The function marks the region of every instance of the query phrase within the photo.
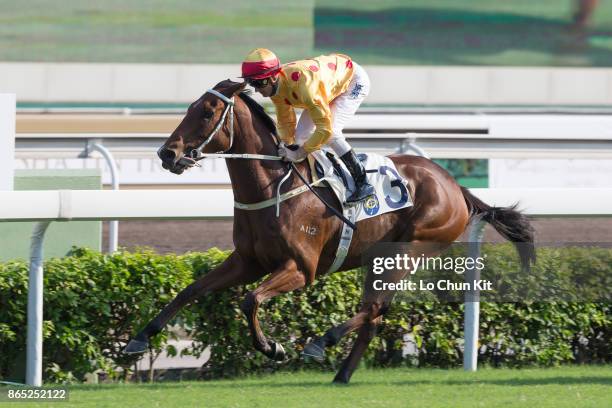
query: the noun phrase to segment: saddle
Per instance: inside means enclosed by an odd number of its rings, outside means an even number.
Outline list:
[[[346,215],[346,209],[351,208],[354,213],[355,221],[358,221],[411,206],[413,202],[408,189],[406,180],[401,177],[394,164],[389,158],[375,154],[358,154],[358,159],[363,163],[367,176],[367,180],[374,188],[376,194],[362,202],[347,204],[346,199],[355,190],[355,183],[346,167],[333,152],[325,150],[319,150],[308,156],[313,182],[325,179],[325,183],[330,187],[343,206],[343,211]],[[322,183],[316,188],[322,188]]]

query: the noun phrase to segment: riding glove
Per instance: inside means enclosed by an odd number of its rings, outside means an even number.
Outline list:
[[[308,153],[304,149],[302,146],[292,145],[287,146],[281,143],[278,149],[278,155],[284,159],[284,161],[299,162],[303,161],[307,157]]]

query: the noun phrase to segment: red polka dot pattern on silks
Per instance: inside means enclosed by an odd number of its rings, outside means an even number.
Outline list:
[[[291,74],[291,79],[294,81],[298,81],[300,77],[300,73],[296,71]]]
[[[287,105],[291,105],[291,102],[286,98],[285,97],[284,101]]]
[[[346,65],[347,68],[351,69],[353,66],[352,60],[348,59],[350,60],[347,60]]]
[[[310,65],[309,68],[309,70],[313,72],[316,72],[320,69],[315,65]]]
[[[327,64],[328,68],[332,70],[336,70],[337,66],[336,68],[336,64],[330,62],[330,63]]]

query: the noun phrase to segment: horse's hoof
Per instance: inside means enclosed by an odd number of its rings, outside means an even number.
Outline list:
[[[334,379],[333,382],[333,384],[342,385],[348,385],[350,380],[350,378],[348,378],[340,373],[338,373]]]
[[[148,350],[149,343],[146,341],[142,341],[134,339],[132,339],[125,348],[123,352],[126,354],[138,354],[143,353]]]
[[[320,347],[316,342],[312,342],[307,344],[302,352],[302,356],[306,359],[311,358],[318,362],[324,362],[325,352],[324,348]]]
[[[283,347],[280,343],[275,342],[271,342],[270,345],[272,349],[271,356],[271,358],[277,361],[283,361],[285,358],[285,351]]]

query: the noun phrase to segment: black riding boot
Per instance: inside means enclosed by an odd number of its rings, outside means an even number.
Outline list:
[[[375,192],[374,188],[366,182],[366,172],[363,166],[352,149],[340,157],[340,158],[348,169],[355,182],[355,190],[352,195],[347,198],[347,203],[352,203],[361,201],[374,194]]]

